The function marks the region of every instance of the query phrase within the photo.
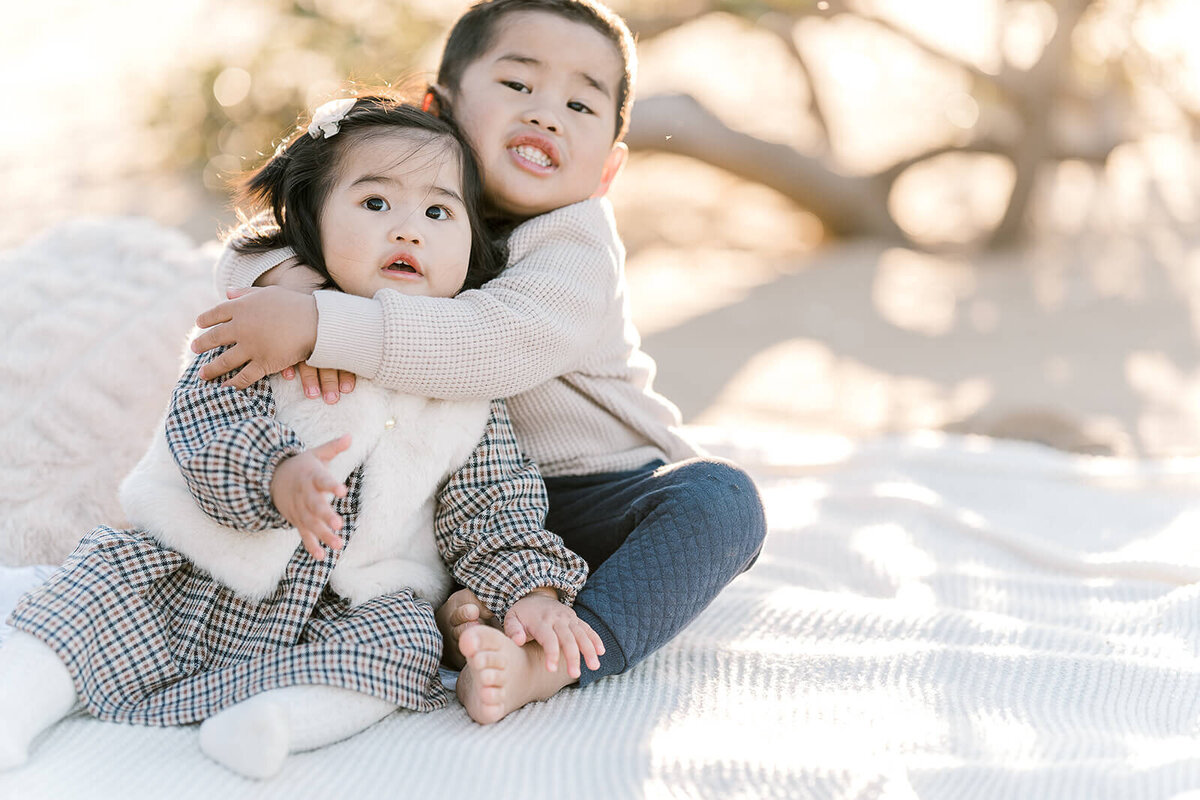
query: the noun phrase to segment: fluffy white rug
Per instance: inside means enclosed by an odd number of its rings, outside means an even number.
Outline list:
[[[84,533],[97,524],[123,525],[115,488],[144,451],[151,431],[163,412],[178,373],[183,346],[196,314],[216,300],[211,273],[217,250],[197,248],[184,236],[145,219],[86,220],[60,226],[22,247],[0,255],[0,397],[0,527],[0,564],[59,563]]]

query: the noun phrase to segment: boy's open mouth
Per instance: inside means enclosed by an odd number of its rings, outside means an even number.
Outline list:
[[[560,158],[555,144],[546,137],[529,133],[517,135],[508,142],[507,150],[518,166],[536,174],[546,174],[558,170]]]
[[[529,145],[520,145],[509,149],[518,157],[544,168],[550,168],[554,166],[552,159],[544,152],[540,149]]]

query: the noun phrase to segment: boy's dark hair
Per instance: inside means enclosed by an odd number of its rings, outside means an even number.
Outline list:
[[[619,140],[626,134],[633,99],[636,70],[636,52],[634,39],[624,20],[613,11],[593,0],[484,0],[470,7],[457,21],[451,30],[442,57],[437,78],[439,85],[457,93],[464,70],[487,52],[492,45],[500,22],[509,14],[520,12],[544,12],[592,27],[611,41],[617,50],[622,64],[622,74],[616,98],[617,118],[613,141]]]
[[[335,286],[324,261],[319,222],[321,208],[336,182],[348,145],[402,130],[427,135],[425,145],[445,140],[457,147],[461,163],[463,198],[471,233],[471,251],[463,289],[476,288],[497,275],[504,267],[503,245],[486,224],[482,211],[482,178],[471,147],[450,120],[441,119],[395,97],[377,93],[357,97],[353,105],[340,121],[336,135],[314,139],[302,125],[268,162],[243,181],[236,195],[240,214],[248,223],[249,232],[233,237],[229,246],[242,253],[255,253],[286,246],[293,247],[300,261],[324,276],[326,288]]]

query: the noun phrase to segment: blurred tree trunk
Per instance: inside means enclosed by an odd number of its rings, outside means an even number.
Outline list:
[[[730,128],[690,95],[677,94],[653,96],[636,102],[632,125],[626,139],[631,148],[638,150],[655,150],[693,157],[747,179],[761,183],[786,195],[816,215],[832,233],[846,236],[866,234],[888,238],[904,239],[904,233],[887,212],[888,181],[876,178],[841,174],[820,158],[806,155],[789,146],[764,140]]]
[[[1113,94],[1126,91],[1118,80],[1102,97],[1083,96],[1071,83],[1072,35],[1094,0],[1058,0],[1053,5],[1058,21],[1034,66],[1023,70],[1006,63],[995,75],[943,51],[890,20],[857,8],[844,0],[830,0],[822,15],[851,14],[908,41],[911,45],[970,76],[977,95],[984,87],[1014,111],[1021,124],[1018,133],[1002,137],[980,130],[967,142],[936,146],[869,176],[846,175],[828,156],[803,153],[787,145],[768,141],[733,129],[689,95],[659,95],[637,101],[626,142],[635,150],[671,152],[693,157],[779,191],[814,213],[833,234],[845,236],[864,235],[907,242],[909,238],[888,212],[888,200],[896,180],[911,167],[947,153],[995,153],[1007,159],[1014,167],[1015,181],[1003,217],[990,236],[989,246],[1006,246],[1019,240],[1027,229],[1027,212],[1040,169],[1049,161],[1071,158],[1102,162],[1124,138],[1124,131],[1107,130],[1089,148],[1056,141],[1052,115],[1064,101],[1098,108],[1114,102]],[[820,105],[822,88],[814,83],[805,56],[792,34],[799,19],[816,11],[815,4],[787,14],[759,4],[751,4],[755,25],[782,38],[810,86],[810,114],[829,138],[829,124]],[[648,38],[686,20],[680,19],[642,23],[641,38]],[[747,12],[747,3],[708,3],[707,9]]]

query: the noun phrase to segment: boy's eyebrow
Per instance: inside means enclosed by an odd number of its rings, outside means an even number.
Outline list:
[[[402,187],[401,182],[390,176],[384,175],[366,174],[359,177],[350,184],[348,188],[353,188],[360,185],[370,183],[380,183],[393,185],[398,188]],[[465,206],[465,202],[457,191],[451,188],[439,185],[435,185],[430,188],[430,193],[450,198]]]
[[[533,57],[522,55],[518,53],[508,53],[498,57],[496,62],[501,62],[508,61],[526,65],[539,67],[544,66],[543,62]],[[584,71],[581,70],[576,72],[585,82],[600,92],[607,98],[612,98],[612,93],[605,83]]]

